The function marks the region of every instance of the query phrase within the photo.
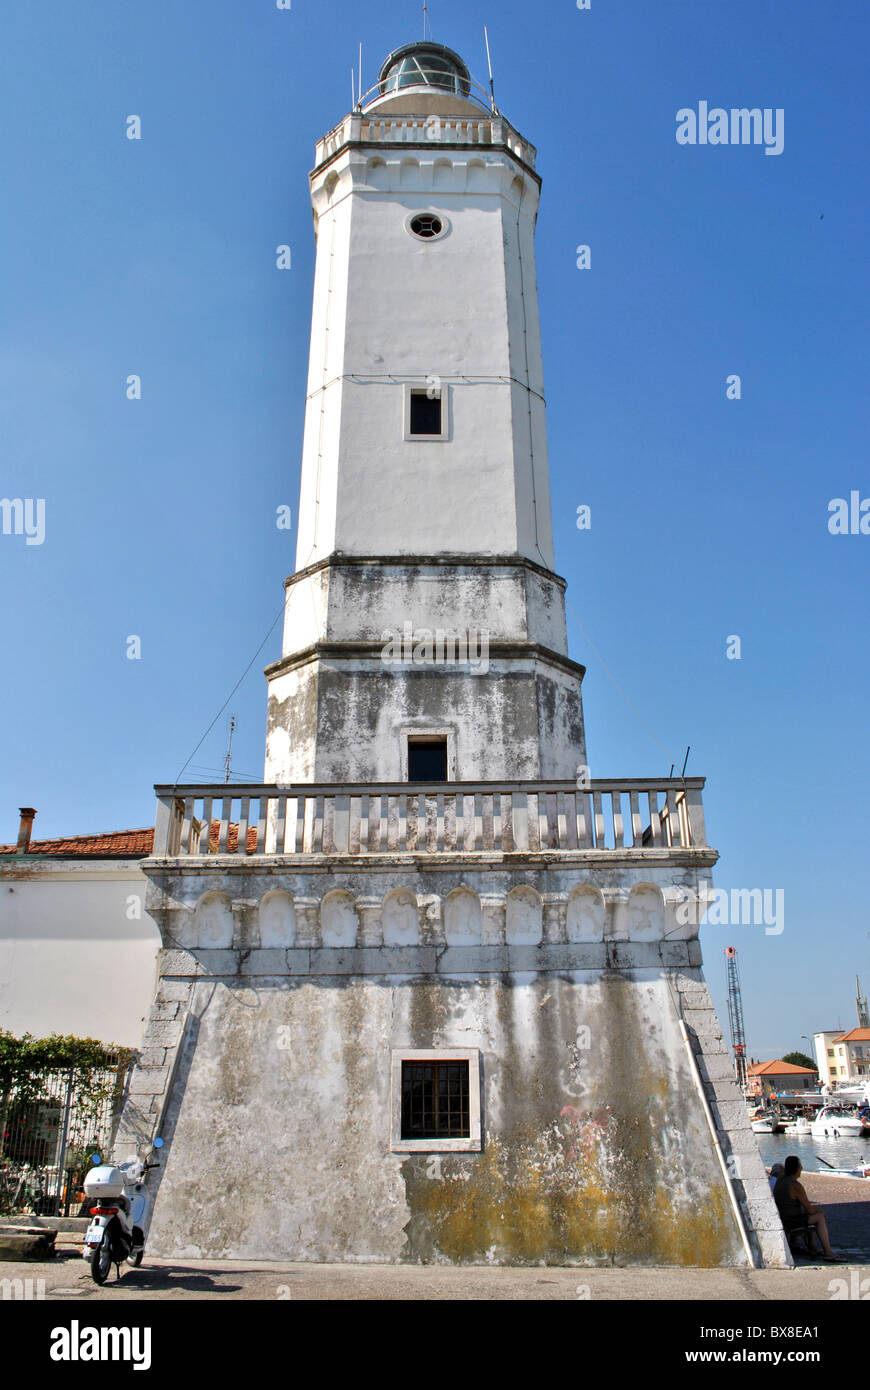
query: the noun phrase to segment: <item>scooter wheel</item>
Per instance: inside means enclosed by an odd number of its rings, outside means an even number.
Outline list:
[[[103,1285],[108,1277],[111,1267],[112,1259],[111,1238],[107,1231],[103,1237],[100,1245],[94,1252],[90,1262],[91,1273],[94,1280],[98,1285]]]
[[[128,1262],[132,1267],[137,1268],[141,1266],[144,1254],[144,1249],[140,1249],[128,1257]]]

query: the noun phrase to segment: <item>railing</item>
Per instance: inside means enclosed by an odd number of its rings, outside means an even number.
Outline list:
[[[316,144],[316,162],[318,166],[349,142],[378,143],[414,143],[435,151],[440,143],[507,147],[532,169],[535,165],[536,150],[502,116],[460,117],[413,115],[368,115],[364,112],[351,114]]]
[[[290,787],[261,785],[157,786],[158,806],[153,857],[201,857],[207,855],[324,855],[496,853],[601,850],[605,851],[694,849],[706,847],[701,794],[704,778],[594,781],[579,789],[571,782],[405,784],[301,784]]]

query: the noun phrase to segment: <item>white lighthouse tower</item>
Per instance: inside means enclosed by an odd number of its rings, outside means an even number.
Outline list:
[[[264,784],[160,786],[146,908],[161,930],[160,978],[117,1149],[161,1135],[165,1154],[148,1247],[165,1256],[421,1263],[750,1265],[791,1261],[701,968],[698,918],[717,853],[705,841],[701,778],[587,780],[580,685],[584,670],[567,656],[563,583],[554,572],[533,235],[540,186],[533,147],[474,88],[463,60],[446,47],[423,41],[389,55],[373,94],[319,142],[311,181],[317,248],[296,572],[287,580],[283,656],[268,669],[268,733]],[[243,1154],[245,1179],[226,1187]]]
[[[585,761],[580,685],[583,669],[568,659],[562,583],[554,569],[534,240],[540,184],[533,147],[494,111],[482,111],[462,58],[441,45],[422,42],[399,49],[383,64],[375,97],[320,142],[311,182],[317,246],[296,570],[288,584],[283,656],[270,670],[266,781],[391,780],[441,768],[440,780],[571,778]]]

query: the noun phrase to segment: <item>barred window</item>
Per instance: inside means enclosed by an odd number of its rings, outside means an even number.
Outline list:
[[[402,1102],[401,1135],[403,1140],[469,1138],[469,1067],[467,1061],[403,1061],[402,1066]]]
[[[442,1047],[434,1049],[391,1048],[390,1151],[395,1152],[481,1152],[483,1147],[481,1054],[479,1049]]]

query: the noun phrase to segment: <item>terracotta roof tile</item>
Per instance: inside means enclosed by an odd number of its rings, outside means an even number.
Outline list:
[[[831,1040],[835,1042],[866,1042],[870,1041],[870,1028],[856,1027]]]
[[[153,827],[37,841],[32,840],[26,852],[30,856],[70,857],[79,858],[145,858],[152,853],[154,833]],[[0,855],[14,855],[18,852],[16,845],[0,845]]]
[[[748,1068],[751,1075],[769,1075],[800,1074],[815,1075],[816,1073],[814,1069],[799,1066],[779,1060],[775,1060],[767,1062],[754,1064]]]
[[[209,826],[209,853],[216,853],[219,841],[221,821],[212,819]],[[235,853],[238,849],[239,824],[230,822],[228,826],[227,845],[227,853]],[[256,850],[258,830],[257,825],[247,828],[246,839],[246,849],[248,853],[252,853]]]

